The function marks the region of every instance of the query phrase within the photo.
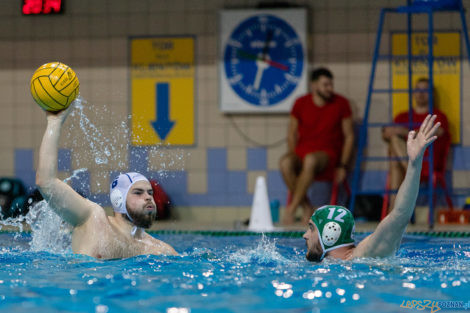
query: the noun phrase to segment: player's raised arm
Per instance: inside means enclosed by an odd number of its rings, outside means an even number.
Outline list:
[[[399,189],[392,212],[380,223],[375,231],[361,242],[354,251],[353,257],[377,257],[393,255],[397,250],[399,246],[403,235],[415,208],[416,200],[418,196],[422,164],[424,152],[429,145],[437,139],[436,133],[441,123],[435,123],[436,116],[428,115],[422,124],[418,132],[412,131],[409,132],[407,141],[408,165],[405,178]]]
[[[58,113],[53,113],[47,112],[47,127],[40,147],[38,167],[36,175],[36,183],[41,193],[54,211],[62,217],[66,221],[74,226],[80,225],[86,221],[90,215],[92,208],[97,205],[82,197],[68,185],[57,178],[57,168],[58,146],[62,125],[73,106],[72,104],[69,108]]]

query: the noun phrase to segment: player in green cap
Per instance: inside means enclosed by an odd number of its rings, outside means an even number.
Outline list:
[[[398,191],[393,210],[385,219],[380,222],[375,231],[356,246],[354,242],[354,219],[352,213],[345,207],[329,205],[317,209],[309,222],[309,227],[303,237],[306,241],[307,249],[306,257],[310,261],[321,262],[325,256],[346,260],[359,257],[384,257],[393,255],[399,247],[403,235],[414,210],[419,189],[421,170],[424,152],[429,145],[437,139],[436,132],[441,123],[435,123],[436,115],[428,115],[418,131],[409,131],[407,142],[408,166],[405,177]]]

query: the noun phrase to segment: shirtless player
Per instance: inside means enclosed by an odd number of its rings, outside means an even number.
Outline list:
[[[72,243],[72,249],[74,253],[83,254],[102,259],[123,258],[146,254],[164,255],[177,255],[176,251],[169,245],[148,235],[143,229],[150,227],[156,216],[156,208],[151,185],[145,177],[137,173],[120,174],[111,184],[110,198],[114,209],[114,216],[107,216],[103,208],[99,205],[82,197],[68,185],[57,178],[57,166],[58,144],[62,126],[73,105],[67,109],[56,114],[47,112],[47,127],[40,147],[36,183],[42,195],[52,209],[67,222],[73,226]]]

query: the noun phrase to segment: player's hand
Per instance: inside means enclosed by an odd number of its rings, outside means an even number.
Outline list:
[[[414,131],[410,131],[408,135],[407,146],[407,151],[409,160],[412,164],[424,156],[424,152],[429,145],[437,139],[436,133],[440,125],[441,122],[435,123],[437,116],[435,115],[428,115],[424,121],[419,128],[418,132]]]
[[[62,124],[65,120],[70,112],[72,111],[74,106],[74,102],[72,102],[69,106],[69,107],[64,110],[53,112],[46,111],[46,114],[48,122],[53,122],[57,121],[61,123]]]

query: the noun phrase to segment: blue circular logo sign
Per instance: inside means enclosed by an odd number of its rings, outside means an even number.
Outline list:
[[[251,105],[260,106],[273,106],[285,99],[295,90],[302,76],[304,61],[304,55],[301,41],[293,28],[284,20],[275,16],[267,14],[263,14],[248,18],[239,24],[234,30],[229,38],[225,48],[224,57],[225,74],[230,85],[236,94]]]

